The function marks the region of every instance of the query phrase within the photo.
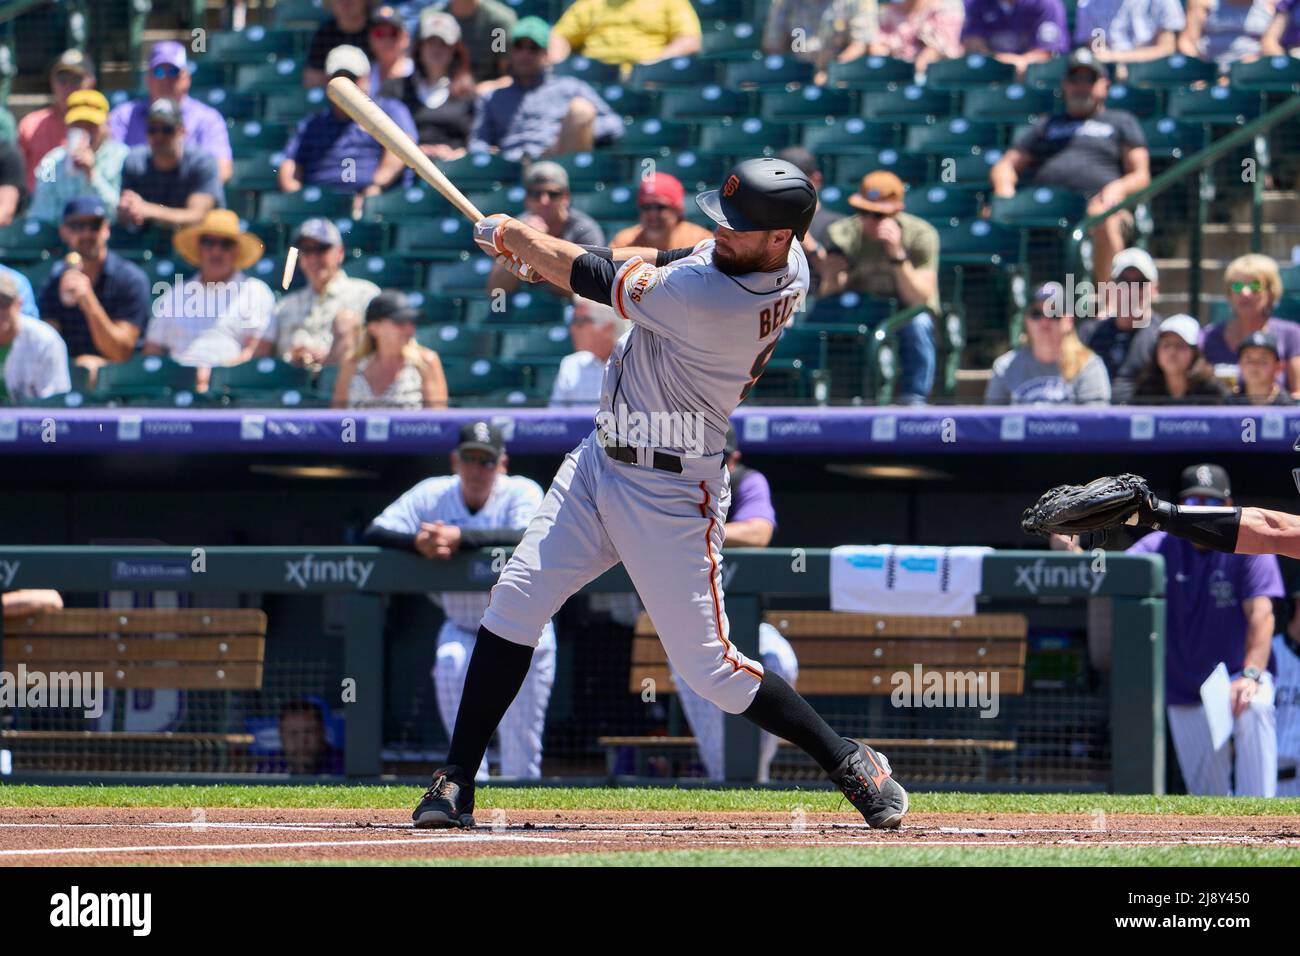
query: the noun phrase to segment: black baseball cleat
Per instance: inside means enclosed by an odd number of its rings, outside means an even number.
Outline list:
[[[435,772],[432,781],[412,815],[414,826],[418,828],[474,828],[475,822],[472,814],[474,805],[474,781],[455,766],[446,766]]]
[[[847,757],[831,775],[831,779],[841,790],[849,801],[861,812],[869,827],[879,829],[897,828],[908,808],[908,794],[892,777],[892,770],[886,757],[860,742],[855,752]]]

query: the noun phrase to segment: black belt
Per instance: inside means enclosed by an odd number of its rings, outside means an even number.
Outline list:
[[[676,474],[681,474],[683,469],[680,457],[662,452],[656,451],[653,454],[652,464],[653,468]],[[623,445],[605,445],[605,452],[612,459],[628,464],[637,465],[638,461],[637,451],[634,447]]]

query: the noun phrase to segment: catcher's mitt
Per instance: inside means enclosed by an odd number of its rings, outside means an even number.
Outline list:
[[[1021,524],[1025,533],[1045,535],[1056,533],[1067,535],[1100,531],[1124,524],[1142,509],[1150,509],[1155,498],[1142,477],[1131,474],[1099,478],[1085,485],[1064,485],[1056,487],[1043,494],[1037,502],[1023,513]]]

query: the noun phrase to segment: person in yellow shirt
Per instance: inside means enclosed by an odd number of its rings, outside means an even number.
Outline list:
[[[561,62],[573,53],[627,68],[638,63],[648,63],[698,52],[701,46],[701,28],[699,19],[688,0],[576,0],[564,13],[551,31],[548,53],[551,63]]]

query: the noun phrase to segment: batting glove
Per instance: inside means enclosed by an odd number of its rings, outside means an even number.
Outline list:
[[[496,262],[522,281],[531,282],[539,282],[544,281],[542,276],[528,263],[509,255],[502,255],[497,257]]]
[[[474,224],[473,237],[477,245],[486,253],[491,256],[510,256],[509,252],[500,241],[500,232],[503,226],[514,217],[504,214],[496,214],[485,217]]]

